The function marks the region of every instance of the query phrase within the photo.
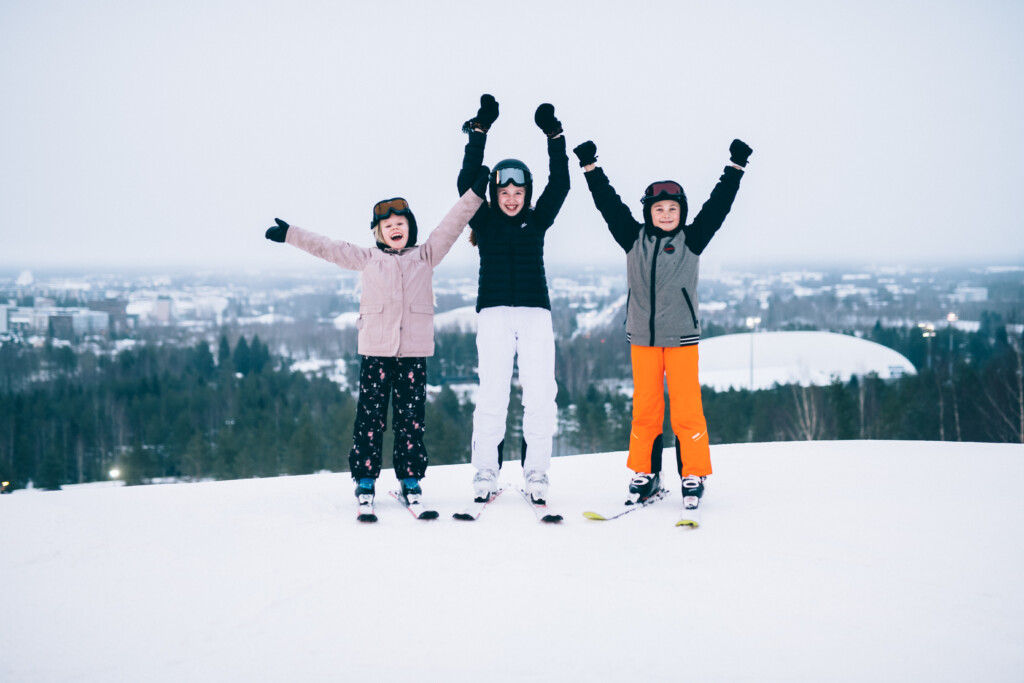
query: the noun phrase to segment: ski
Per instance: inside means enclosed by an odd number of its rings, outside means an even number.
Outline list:
[[[379,521],[374,510],[374,505],[372,501],[368,502],[362,502],[358,503],[357,521],[365,523],[371,523]]]
[[[657,492],[641,503],[626,505],[624,509],[615,514],[605,515],[600,513],[588,511],[583,513],[583,516],[589,519],[597,521],[608,521],[619,518],[631,513],[649,506],[667,497],[669,493],[668,489],[661,488]]]
[[[523,498],[534,511],[538,521],[549,524],[556,523],[561,523],[563,519],[562,515],[556,514],[549,512],[546,503],[536,503],[532,500],[527,492],[521,487],[516,487]]]
[[[424,507],[422,503],[417,502],[409,503],[399,491],[389,491],[389,494],[407,509],[412,514],[414,518],[421,520],[433,520],[439,518],[439,513],[433,510],[429,510]]]
[[[676,523],[677,527],[698,528],[701,523],[701,513],[699,507],[695,505],[691,506],[684,504],[684,510],[680,517]]]
[[[474,501],[461,511],[453,514],[454,519],[465,521],[473,521],[479,518],[485,508],[499,496],[506,488],[502,487],[495,492],[491,494],[487,500],[483,501]]]

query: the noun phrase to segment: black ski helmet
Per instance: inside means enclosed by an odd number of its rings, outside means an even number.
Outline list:
[[[406,247],[416,246],[418,231],[416,220],[406,200],[400,197],[390,199],[377,202],[374,207],[370,225],[371,231],[375,230],[379,222],[394,214],[405,216],[409,222],[408,236]],[[378,240],[377,244],[382,248],[386,248],[386,244]]]
[[[491,174],[489,186],[490,203],[492,207],[498,210],[497,196],[499,187],[504,187],[511,184],[525,188],[525,192],[523,208],[531,207],[533,181],[531,172],[524,163],[516,159],[504,159],[494,166]]]
[[[642,200],[645,225],[652,225],[650,209],[651,205],[661,200],[674,200],[680,205],[680,226],[685,225],[688,211],[687,199],[681,185],[670,180],[652,182],[646,189]]]

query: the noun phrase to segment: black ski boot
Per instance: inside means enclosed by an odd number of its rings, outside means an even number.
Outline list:
[[[629,487],[629,494],[626,504],[629,505],[643,503],[660,489],[660,473],[636,473],[630,482]]]
[[[688,509],[696,509],[704,492],[704,481],[706,477],[701,477],[690,475],[682,479],[682,492],[684,507]]]

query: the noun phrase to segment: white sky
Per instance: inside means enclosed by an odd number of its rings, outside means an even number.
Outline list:
[[[172,2],[0,0],[0,267],[213,266],[225,268],[319,268],[309,256],[262,238],[275,216],[327,235],[370,246],[370,206],[380,198],[408,197],[425,234],[456,199],[455,181],[465,140],[459,125],[475,113],[481,92],[492,92],[502,105],[484,160],[491,165],[509,155],[525,160],[542,182],[546,175],[545,140],[531,119],[538,103],[553,102],[571,147],[592,138],[611,181],[639,216],[638,198],[649,181],[673,177],[686,187],[693,215],[717,180],[734,136],[756,149],[734,209],[703,259],[717,266],[1021,263],[1024,249],[1017,197],[1024,178],[1023,2],[526,2],[510,3],[182,1]],[[582,172],[570,154],[573,189],[547,241],[547,264],[618,263],[623,259],[592,203]],[[462,240],[446,264],[474,265],[477,254]]]

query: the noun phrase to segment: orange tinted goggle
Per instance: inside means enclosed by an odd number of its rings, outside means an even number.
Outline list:
[[[403,215],[411,213],[408,203],[404,198],[394,198],[379,202],[374,206],[373,211],[374,219],[377,221],[383,220],[393,213]]]

